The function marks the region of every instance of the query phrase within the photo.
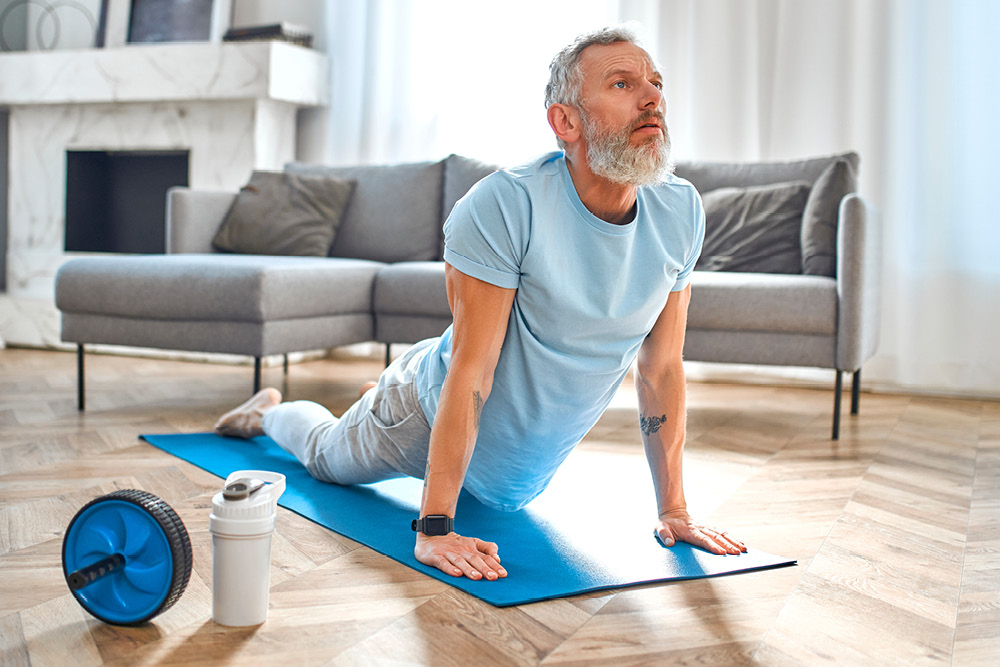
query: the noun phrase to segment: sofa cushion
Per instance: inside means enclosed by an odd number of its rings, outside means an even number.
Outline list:
[[[836,333],[837,311],[837,284],[835,279],[816,276],[696,271],[692,275],[692,292],[688,318],[688,329],[785,332],[831,335]]]
[[[371,340],[373,336],[373,321],[370,313],[350,313],[259,322],[224,320],[161,320],[63,311],[62,316],[62,341],[79,343],[94,343],[174,350],[261,356],[307,350],[325,349]]]
[[[855,190],[856,182],[855,166],[848,160],[840,159],[828,166],[815,183],[814,190],[807,203],[804,211],[801,230],[802,274],[833,277],[836,273],[837,233],[840,203],[843,198]]]
[[[357,184],[330,252],[335,257],[369,259],[384,262],[439,259],[442,222],[441,206],[443,182],[443,161],[381,166],[333,167],[296,163],[286,164],[286,171],[306,175],[322,175],[355,180]]]
[[[801,272],[801,223],[810,187],[805,181],[742,188],[730,187],[717,189],[703,195],[703,200],[706,218],[706,230],[702,253],[696,265],[697,270],[754,272],[796,274]]]
[[[365,260],[346,259],[204,254],[178,255],[76,257],[60,267],[56,279],[56,306],[64,312],[99,314],[158,320],[228,321],[258,322],[352,313],[370,313],[373,282],[382,264]]]
[[[451,312],[446,292],[445,267],[444,262],[402,262],[388,265],[380,270],[375,279],[373,302],[376,315],[384,313],[403,315],[430,316],[451,318]]]
[[[277,172],[254,171],[248,184],[241,189],[211,244],[218,250],[246,254],[327,257],[344,211],[355,186],[355,181],[325,177],[313,177]]]

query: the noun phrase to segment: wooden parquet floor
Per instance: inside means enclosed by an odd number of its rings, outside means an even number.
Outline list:
[[[859,417],[845,416],[840,442],[829,441],[830,390],[693,383],[690,387],[686,486],[692,511],[758,548],[798,559],[796,567],[719,578],[622,589],[498,610],[280,508],[273,548],[270,620],[254,629],[223,628],[211,622],[211,545],[207,527],[211,498],[220,480],[137,440],[138,433],[208,430],[218,414],[247,397],[253,372],[248,367],[88,355],[88,412],[75,410],[75,356],[59,352],[0,349],[0,665],[202,665],[227,664],[346,665],[413,664],[442,665],[805,665],[825,663],[856,665],[1000,665],[1000,402],[864,394]],[[186,593],[174,607],[141,628],[104,625],[86,614],[68,592],[60,567],[62,533],[74,513],[88,500],[119,488],[143,488],[163,498],[181,515],[193,540],[194,570]],[[285,382],[280,369],[265,369],[265,382],[284,384],[287,397],[319,400],[338,413],[352,401],[361,383],[379,371],[378,362],[322,360],[293,365]],[[581,448],[606,455],[641,457],[633,389],[626,385]]]

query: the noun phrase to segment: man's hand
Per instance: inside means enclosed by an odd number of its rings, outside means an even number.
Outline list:
[[[437,568],[443,572],[455,576],[465,576],[474,580],[479,580],[484,577],[491,581],[508,576],[507,572],[500,564],[497,544],[476,538],[464,537],[453,532],[443,536],[427,536],[421,533],[417,534],[414,556],[422,563]]]
[[[717,554],[728,554],[737,555],[748,550],[744,544],[713,528],[694,523],[686,511],[674,511],[660,518],[655,530],[661,541],[667,547],[673,546],[676,541],[686,542]]]

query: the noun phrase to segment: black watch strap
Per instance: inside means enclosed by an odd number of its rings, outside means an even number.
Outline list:
[[[411,527],[413,531],[420,532],[428,536],[433,536],[446,535],[454,531],[454,519],[445,515],[428,515],[418,519],[414,519],[411,523]]]

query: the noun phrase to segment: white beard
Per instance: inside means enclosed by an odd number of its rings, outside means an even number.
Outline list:
[[[671,161],[671,143],[666,125],[663,126],[664,133],[662,137],[655,137],[636,147],[631,145],[632,126],[621,130],[602,127],[581,109],[581,116],[583,135],[587,142],[587,159],[589,168],[597,175],[615,183],[633,186],[649,185],[662,182],[674,170],[674,165]]]

